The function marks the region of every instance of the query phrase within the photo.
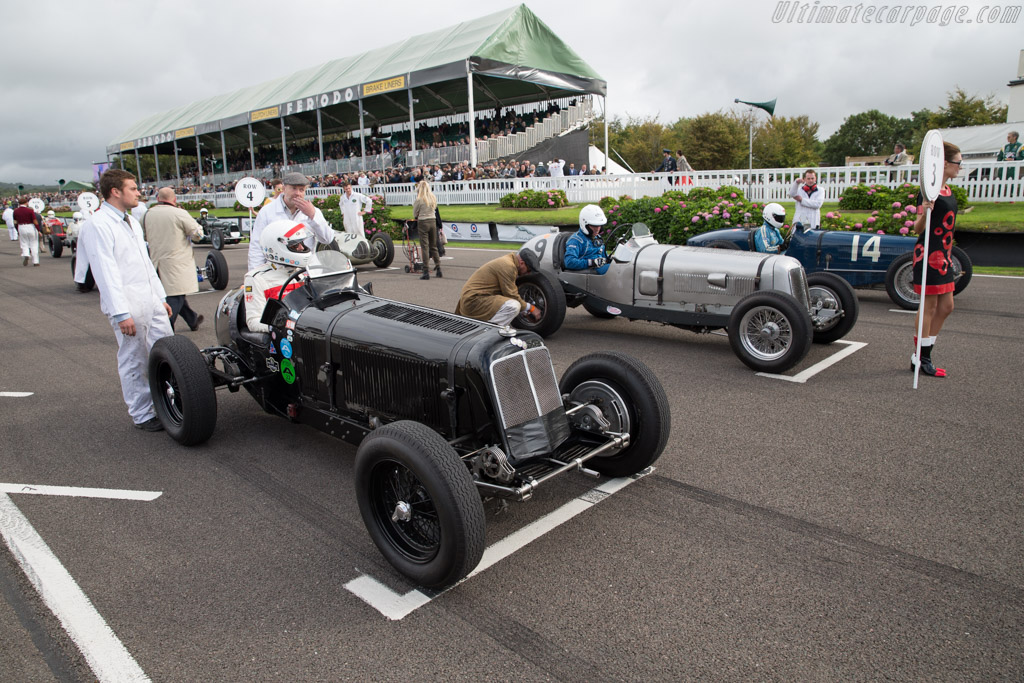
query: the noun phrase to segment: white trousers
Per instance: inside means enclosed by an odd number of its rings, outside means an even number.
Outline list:
[[[123,397],[133,421],[137,424],[147,421],[156,415],[149,385],[148,374],[148,358],[150,350],[159,338],[174,335],[166,311],[161,303],[148,321],[135,317],[136,335],[131,337],[122,334],[118,323],[111,321],[118,344],[118,367]]]
[[[39,234],[34,225],[28,224],[18,225],[19,241],[22,257],[31,257],[34,264],[39,264]]]
[[[12,223],[12,224],[8,226],[9,232],[9,236],[11,241],[15,241],[19,240],[19,232],[17,226]]]
[[[518,316],[522,308],[521,304],[517,301],[513,299],[509,299],[503,303],[497,312],[488,322],[500,325],[508,325]]]

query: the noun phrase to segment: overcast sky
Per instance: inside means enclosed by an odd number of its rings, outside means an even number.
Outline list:
[[[734,98],[759,101],[778,98],[777,116],[806,115],[819,124],[822,141],[839,127],[846,116],[874,108],[899,117],[921,108],[938,109],[957,85],[972,94],[1008,101],[1008,82],[1016,78],[1020,50],[1024,48],[1024,11],[1015,23],[979,23],[977,13],[991,2],[972,2],[959,5],[886,5],[882,2],[811,1],[808,6],[848,7],[845,24],[786,21],[793,4],[769,0],[733,2],[694,1],[528,0],[525,4],[607,81],[610,116],[658,116],[662,122],[732,107]],[[91,163],[105,160],[105,147],[135,123],[149,115],[514,6],[515,2],[411,1],[358,2],[179,0],[173,4],[96,0],[82,4],[36,0],[4,13],[0,46],[3,92],[0,114],[0,181],[54,184],[58,178],[92,180]],[[962,23],[928,24],[925,10],[955,14],[960,7]],[[887,8],[882,24],[866,14]],[[905,22],[886,22],[895,6]],[[926,17],[913,26],[916,6]]]

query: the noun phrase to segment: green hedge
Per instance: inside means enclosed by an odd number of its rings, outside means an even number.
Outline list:
[[[372,210],[364,216],[364,231],[368,237],[379,231],[385,232],[394,240],[400,240],[403,236],[401,223],[391,218],[391,209],[382,195],[369,195],[373,203]],[[335,231],[344,231],[343,219],[339,206],[340,200],[343,195],[333,194],[322,198],[318,197],[312,199],[312,203],[323,212],[325,218]]]
[[[859,185],[847,189],[839,200],[839,210],[826,213],[822,218],[821,228],[828,230],[847,230],[876,232],[882,234],[897,234],[908,235],[913,233],[912,225],[917,213],[916,202],[919,192],[919,186],[907,182],[896,188],[889,188],[879,185]],[[950,185],[951,190],[957,201],[959,210],[965,208],[969,203],[966,190],[960,186]],[[871,215],[866,218],[851,219],[843,216],[842,211],[870,211]]]
[[[764,205],[747,201],[741,189],[735,186],[723,186],[716,189],[699,187],[686,192],[670,190],[659,197],[632,198],[627,195],[618,198],[606,197],[599,202],[609,219],[607,229],[612,229],[621,223],[646,223],[659,242],[665,244],[683,244],[692,236],[715,230],[740,226],[755,226],[761,223],[760,215]]]
[[[528,189],[520,192],[507,194],[500,199],[500,205],[504,208],[523,208],[550,209],[568,206],[568,201],[564,190],[551,190],[541,191]]]

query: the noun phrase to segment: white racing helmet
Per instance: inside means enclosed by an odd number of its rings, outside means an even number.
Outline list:
[[[74,211],[72,218],[76,221],[80,221],[83,219],[83,215],[81,212],[77,211],[75,213]]]
[[[266,226],[263,230],[260,237],[260,246],[268,262],[294,267],[306,267],[312,253],[314,242],[314,235],[311,229],[303,223],[285,219],[276,221]]]
[[[607,222],[607,218],[601,207],[591,204],[586,206],[580,211],[579,218],[579,226],[589,236],[593,237],[595,233],[587,226],[604,226]]]
[[[47,213],[47,217],[50,218],[56,217],[55,216],[55,212],[53,210],[49,210]]]
[[[780,204],[772,202],[766,205],[763,210],[762,215],[764,221],[776,228],[781,229],[785,222],[786,216],[785,210]]]
[[[204,208],[201,208],[200,210],[200,214],[209,214],[208,209]]]

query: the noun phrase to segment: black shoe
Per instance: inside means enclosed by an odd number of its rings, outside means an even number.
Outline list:
[[[190,325],[189,328],[192,331],[197,331],[200,326],[204,320],[204,316],[200,314],[197,317],[194,325]]]
[[[947,373],[944,369],[935,367],[931,359],[932,358],[923,358],[921,362],[921,374],[942,378],[946,377]],[[912,372],[916,366],[916,360],[912,355],[911,366]]]
[[[135,428],[148,432],[152,432],[163,431],[163,427],[158,417],[154,417],[142,423],[135,423]]]
[[[424,271],[424,272],[420,279],[423,280],[429,280],[430,276],[429,271]]]
[[[436,266],[435,269],[435,276],[439,278],[443,278],[442,272],[440,266]]]

